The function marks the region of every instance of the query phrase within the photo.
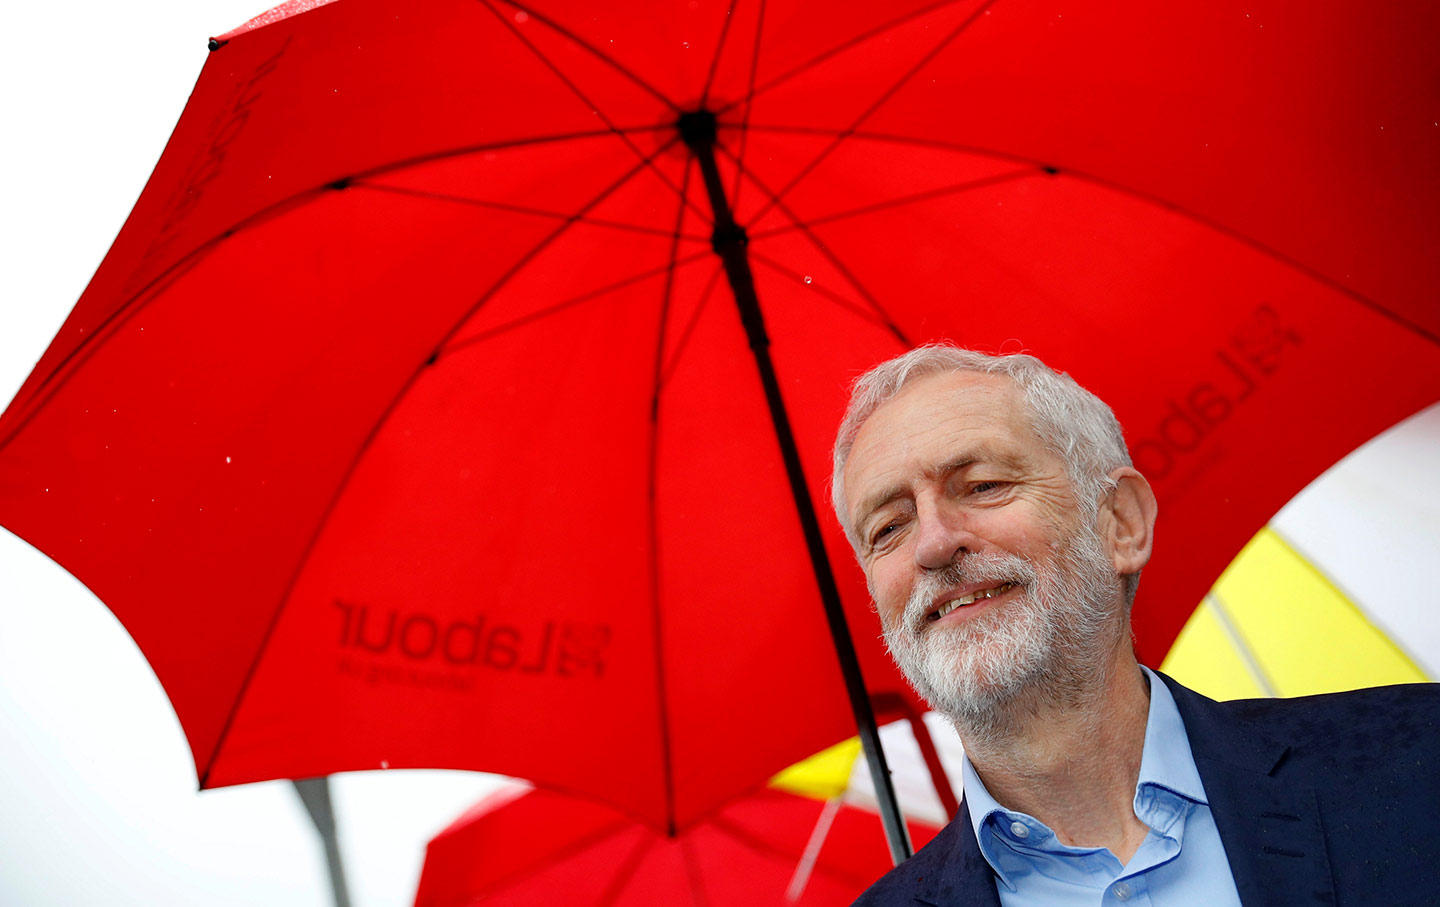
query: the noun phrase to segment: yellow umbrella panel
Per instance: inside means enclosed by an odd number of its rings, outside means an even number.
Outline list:
[[[1434,474],[1435,451],[1440,448],[1440,407],[1430,407],[1355,452],[1305,490],[1243,549],[1193,614],[1160,667],[1181,682],[1216,699],[1317,694],[1370,686],[1434,680],[1440,659],[1440,638],[1430,614],[1440,561],[1440,539],[1435,528],[1440,517],[1440,482]]]
[[[1216,699],[1317,694],[1369,686],[1430,680],[1413,660],[1320,571],[1282,539],[1274,529],[1268,527],[1257,534],[1217,582],[1181,632],[1161,669],[1186,685]]]

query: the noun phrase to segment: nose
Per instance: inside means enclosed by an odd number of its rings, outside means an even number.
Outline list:
[[[915,560],[918,566],[925,569],[942,569],[957,561],[965,554],[976,549],[978,541],[964,514],[957,508],[944,506],[944,501],[917,499]]]

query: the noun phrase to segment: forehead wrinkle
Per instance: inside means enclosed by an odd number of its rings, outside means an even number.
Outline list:
[[[1037,464],[1022,451],[1007,450],[1005,443],[998,445],[984,435],[1004,426],[1010,435],[1033,433],[1033,428],[1017,409],[1024,405],[1012,380],[1007,377],[976,373],[944,373],[923,376],[888,400],[858,427],[846,472],[865,457],[881,455],[881,474],[895,469],[897,456],[902,461],[915,454],[916,430],[925,435],[924,426],[955,425],[945,460],[940,465],[916,464],[919,479],[930,481],[939,475],[987,460],[1017,475]],[[912,477],[886,484],[871,494],[860,496],[853,523],[856,531],[880,509],[909,491]],[[883,445],[865,437],[879,418],[885,418],[886,411],[895,406],[912,407],[903,424],[912,427]],[[934,392],[930,386],[963,378],[964,385]],[[847,478],[847,490],[851,495],[863,490]],[[1017,414],[1022,425],[1016,426]]]

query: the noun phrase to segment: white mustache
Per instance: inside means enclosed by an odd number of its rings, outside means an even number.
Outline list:
[[[962,559],[942,569],[924,573],[917,578],[907,602],[903,618],[904,626],[914,633],[919,633],[927,622],[926,616],[935,606],[936,598],[955,588],[975,583],[1011,583],[1028,588],[1036,581],[1036,570],[1028,560],[1018,556],[1000,553],[965,554]]]

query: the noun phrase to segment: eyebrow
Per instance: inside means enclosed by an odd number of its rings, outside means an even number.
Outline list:
[[[856,528],[856,532],[879,510],[907,493],[909,487],[902,483],[896,483],[885,487],[863,499]],[[933,471],[927,470],[925,475],[947,475],[966,468],[979,461],[980,457],[973,453],[967,452],[942,463]]]

